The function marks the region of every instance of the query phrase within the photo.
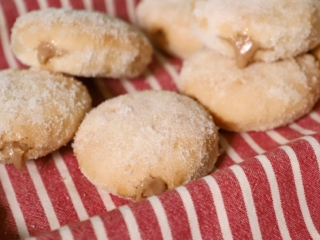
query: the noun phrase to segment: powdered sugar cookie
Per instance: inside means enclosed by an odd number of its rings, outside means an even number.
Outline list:
[[[256,0],[247,0],[243,1],[231,0],[222,1],[218,0],[194,0],[193,5],[192,17],[195,31],[198,37],[204,42],[206,46],[228,56],[236,58],[239,67],[244,67],[249,62],[253,60],[262,60],[268,62],[293,57],[306,52],[320,43],[320,1],[316,0],[285,0],[281,1],[273,0],[268,1]]]
[[[137,8],[137,13],[139,24],[148,34],[155,45],[168,53],[181,58],[185,58],[194,52],[200,49],[203,45],[194,35],[191,29],[191,0],[164,0],[160,1],[154,0],[145,0],[140,2]]]
[[[11,44],[12,50],[18,59],[26,65],[39,67],[56,72],[60,72],[78,76],[91,77],[95,76],[121,78],[119,77],[134,77],[140,74],[151,60],[152,48],[146,37],[138,30],[134,27],[118,19],[110,17],[103,13],[80,10],[62,9],[55,9],[51,8],[42,10],[33,11],[19,17],[16,21],[13,27],[11,37]]]
[[[91,111],[85,118],[75,136],[73,148],[83,174],[94,184],[114,194],[138,200],[152,195],[156,195],[162,192],[203,176],[211,172],[218,155],[218,133],[210,115],[202,106],[195,101],[185,96],[173,92],[161,91],[145,91],[120,96],[107,101]]]
[[[72,78],[57,74],[53,74],[46,71],[34,70],[24,70],[12,69],[0,71],[0,163],[13,163],[17,168],[22,168],[26,160],[39,158],[55,150],[68,143],[72,138],[84,116],[91,106],[91,99],[84,85]]]
[[[224,129],[232,131],[262,131],[285,125],[294,121],[309,112],[319,98],[320,94],[320,71],[318,65],[313,56],[309,54],[305,54],[296,58],[271,63],[259,62],[254,63],[243,69],[237,68],[233,59],[223,56],[218,53],[207,50],[194,54],[191,58],[184,62],[180,77],[179,87],[182,92],[190,96],[195,98],[210,110],[217,125]]]

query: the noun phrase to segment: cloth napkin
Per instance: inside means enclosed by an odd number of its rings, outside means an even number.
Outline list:
[[[320,103],[308,115],[288,126],[265,132],[235,133],[220,131],[220,142],[221,152],[214,173],[156,197],[152,197],[136,203],[110,194],[94,186],[81,174],[70,144],[47,156],[35,161],[28,161],[25,171],[19,171],[11,165],[0,165],[0,239],[11,240],[23,238],[32,239],[152,239],[320,239]],[[0,0],[0,69],[24,67],[13,55],[9,47],[10,30],[16,18],[20,15],[35,9],[54,7],[67,7],[100,11],[136,24],[135,8],[139,1],[129,0]],[[108,98],[131,92],[152,89],[177,91],[176,83],[182,64],[181,60],[156,52],[150,65],[143,76],[133,79],[80,79],[88,88],[93,98],[94,107]]]

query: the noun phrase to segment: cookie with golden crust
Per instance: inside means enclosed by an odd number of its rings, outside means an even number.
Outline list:
[[[227,56],[236,58],[239,67],[245,67],[249,62],[260,60],[268,62],[294,57],[311,49],[320,43],[320,1],[316,0],[271,0],[267,1],[259,0],[227,0],[223,1],[217,0],[193,0],[192,19],[194,29],[196,34],[206,46]]]
[[[205,106],[211,112],[216,123],[221,128],[226,130],[239,132],[246,131],[262,131],[271,129],[288,124],[298,119],[309,112],[320,97],[320,72],[318,64],[314,57],[308,53],[295,58],[270,63],[262,62],[257,62],[253,63],[244,69],[238,69],[233,59],[224,56],[211,50],[206,50],[196,53],[184,62],[179,80],[179,88],[181,92],[196,99]]]
[[[113,18],[103,13],[82,10],[62,9],[49,8],[48,9],[33,11],[19,17],[16,21],[12,29],[11,38],[11,48],[16,57],[23,63],[29,66],[34,66],[51,71],[64,73],[77,76],[90,77],[111,77],[115,78],[126,77],[134,77],[142,73],[151,60],[152,50],[151,45],[145,35],[136,28],[119,19]]]
[[[11,69],[0,71],[0,163],[13,163],[17,168],[22,168],[26,160],[38,158],[44,156],[66,144],[71,140],[86,113],[91,107],[91,98],[85,86],[81,83],[73,78],[64,76],[60,74],[53,74],[49,72],[41,70],[26,70]]]
[[[189,56],[189,55],[203,47],[203,45],[194,35],[191,29],[191,0],[142,0],[137,7],[137,14],[140,26],[149,36],[151,40],[157,47],[174,56],[185,58]]]
[[[124,197],[138,200],[150,196],[155,195],[206,175],[212,171],[218,155],[218,131],[209,113],[199,103],[188,97],[173,92],[163,91],[144,91],[120,96],[106,101],[90,112],[85,118],[75,136],[73,148],[82,172],[92,183],[112,193]]]

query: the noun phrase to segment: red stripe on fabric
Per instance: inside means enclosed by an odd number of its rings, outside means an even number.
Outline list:
[[[320,124],[318,123],[314,120],[308,115],[307,115],[295,123],[297,124],[303,128],[317,132],[320,132]]]
[[[230,226],[233,236],[238,239],[252,239],[251,229],[250,227],[245,205],[242,193],[238,181],[232,171],[227,169],[222,172],[217,172],[214,177],[218,184],[220,188],[227,214]]]
[[[57,217],[61,226],[75,221],[79,221],[78,217],[65,185],[64,181],[68,179],[62,179],[60,174],[53,160],[50,156],[47,156],[45,160],[40,161],[36,161],[36,165],[43,182],[47,191],[49,197],[51,201]]]
[[[8,201],[5,196],[6,196],[1,183],[0,184],[0,239],[4,240],[8,240],[19,239],[19,236],[16,224],[13,216],[10,210],[9,206]]]
[[[281,235],[277,221],[274,208],[273,207],[273,203],[271,191],[267,176],[262,166],[259,161],[253,160],[255,161],[247,161],[243,164],[241,166],[246,175],[252,191],[252,195],[260,228],[262,237],[265,239],[281,239]]]
[[[307,141],[301,140],[303,141],[294,142],[291,146],[296,153],[300,166],[301,173],[303,182],[304,192],[309,210],[311,217],[316,228],[319,233],[320,231],[320,216],[319,212],[320,198],[320,174],[319,165],[315,156],[314,151]],[[318,134],[318,139],[316,139],[319,143],[320,137]]]
[[[126,224],[121,213],[118,209],[111,211],[107,214],[106,214],[100,216],[104,224],[107,234],[109,240],[117,239],[122,240],[129,240],[130,238]]]
[[[166,214],[171,230],[173,239],[179,239],[182,235],[184,240],[189,239],[191,239],[191,230],[190,230],[188,218],[182,201],[179,194],[175,191],[171,191],[166,194],[158,196],[165,210]]]
[[[134,5],[136,8],[140,1],[141,3],[141,0],[140,0],[134,0]]]
[[[129,204],[133,202],[132,200],[124,198],[111,194],[110,195],[111,199],[113,202],[116,208],[121,206]]]
[[[116,15],[116,17],[120,18],[128,22],[129,22],[129,18],[127,10],[126,1],[124,0],[115,0],[113,1],[114,3]]]
[[[303,135],[296,131],[288,127],[281,127],[274,130],[285,138],[289,140],[292,140],[302,137]]]
[[[223,135],[229,144],[237,153],[242,159],[245,159],[253,157],[258,154],[251,148],[251,146],[242,138],[243,137],[239,134],[228,132],[224,132],[224,134]]]
[[[183,61],[183,60],[177,58],[173,58],[169,57],[168,60],[168,61],[173,68],[174,68],[177,73],[180,73],[182,67]]]
[[[61,155],[65,162],[70,174],[76,188],[82,201],[84,207],[85,207],[86,211],[90,217],[106,212],[106,209],[98,192],[95,186],[80,172],[78,163],[71,149],[69,148],[64,148],[60,150]]]
[[[93,6],[93,9],[96,11],[100,11],[106,13],[107,11],[107,9],[104,1],[102,0],[98,1],[94,1],[92,2]]]
[[[204,180],[198,180],[186,186],[192,198],[197,216],[202,237],[204,240],[207,239],[209,240],[214,239],[223,239],[216,211],[211,192],[208,186]]]
[[[260,147],[267,151],[271,150],[277,147],[279,147],[279,144],[277,143],[264,132],[248,132],[248,133],[253,140],[260,145]]]
[[[278,149],[277,151],[266,154],[272,165],[278,184],[282,206],[288,229],[291,237],[295,239],[309,239],[311,238],[306,228],[301,211],[296,191],[294,179],[289,157],[287,155],[282,149]]]
[[[154,56],[153,60],[149,66],[149,68],[152,72],[152,75],[155,76],[162,88],[166,90],[176,91],[176,92],[178,91],[177,87],[174,82],[171,76],[170,75],[157,59]]]
[[[69,0],[70,4],[72,7],[72,8],[77,9],[84,9],[84,5],[82,1],[80,0]]]
[[[9,68],[9,65],[5,57],[3,49],[3,46],[0,41],[0,70]]]
[[[60,8],[61,6],[61,4],[59,0],[46,0],[48,4],[48,7],[53,7]]]
[[[139,76],[141,77],[138,77],[128,80],[133,85],[137,91],[140,91],[147,90],[151,89],[151,87],[146,81],[145,77]]]
[[[26,7],[27,11],[30,11],[39,9],[40,7],[37,0],[30,0],[26,1],[23,1]]]
[[[159,225],[154,211],[149,201],[143,201],[136,203],[131,209],[134,215],[138,225],[142,240],[143,239],[153,239],[157,240],[162,238],[161,230]]]
[[[118,79],[106,79],[105,78],[104,83],[109,91],[110,89],[111,94],[114,96],[123,95],[121,94],[126,94],[127,92],[123,86]]]
[[[31,179],[28,171],[26,170],[23,172],[17,169],[12,165],[6,165],[6,168],[13,187],[22,212],[30,235],[35,235],[39,233],[48,231],[50,228],[48,221],[44,212],[44,210]]]
[[[235,163],[231,157],[230,157],[226,151],[222,152],[218,158],[217,162],[215,163],[215,167],[221,170],[222,169],[227,168],[235,164]]]
[[[72,233],[75,240],[89,240],[87,239],[94,240],[98,238],[95,235],[95,233],[91,223],[89,220],[88,220],[81,223],[81,229],[77,228],[73,228],[71,224],[69,227]]]
[[[47,233],[36,236],[36,239],[39,240],[62,240],[61,236],[58,230],[54,230],[56,231],[47,232]]]

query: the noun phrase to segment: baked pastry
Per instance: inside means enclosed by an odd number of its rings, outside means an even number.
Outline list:
[[[11,43],[12,51],[19,60],[26,65],[38,67],[55,72],[59,72],[77,76],[90,77],[110,77],[114,78],[129,77],[134,77],[142,73],[151,60],[152,48],[147,38],[136,28],[119,19],[113,18],[103,13],[82,10],[62,9],[51,8],[47,9],[33,11],[19,17],[13,25],[11,37]]]
[[[143,91],[116,97],[106,101],[90,112],[85,118],[75,136],[73,148],[82,172],[92,183],[116,195],[137,200],[161,193],[168,189],[172,189],[178,186],[206,175],[212,171],[218,155],[218,131],[210,115],[200,104],[188,97],[170,91]]]
[[[159,48],[172,55],[182,58],[186,58],[194,52],[203,47],[203,45],[194,35],[191,29],[191,0],[142,0],[137,7],[137,14],[139,25],[148,35],[153,43]]]
[[[258,62],[253,63],[244,69],[238,69],[233,59],[229,58],[211,50],[205,50],[196,53],[184,62],[179,80],[179,88],[181,92],[191,97],[195,98],[206,107],[212,113],[215,123],[221,128],[226,130],[239,132],[246,131],[263,131],[285,125],[298,119],[310,111],[319,98],[320,94],[320,72],[318,64],[314,57],[309,54],[305,54],[298,57],[272,63]]]
[[[297,56],[299,54],[304,53],[313,48],[320,43],[320,1],[316,0],[281,0],[283,1],[271,0],[266,1],[260,0],[247,0],[243,1],[231,0],[219,1],[221,0],[193,0],[192,19],[193,24],[196,35],[206,46],[225,55],[236,59],[238,67],[245,67],[249,62],[259,60],[270,62]]]
[[[27,70],[10,69],[0,71],[0,159],[0,163],[12,163],[19,168],[23,168],[25,160],[36,159],[53,151],[68,143],[73,137],[77,129],[86,113],[91,107],[91,98],[85,86],[81,83],[73,78],[40,70]]]

